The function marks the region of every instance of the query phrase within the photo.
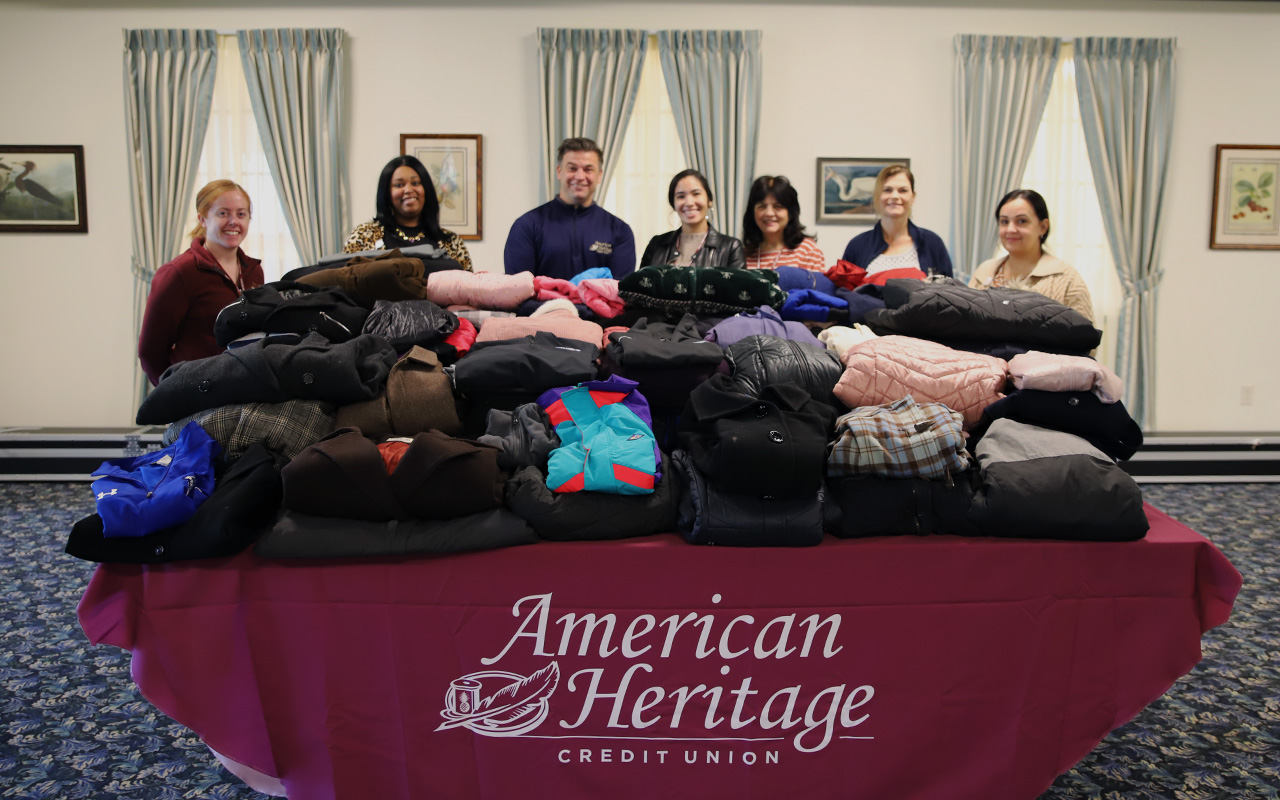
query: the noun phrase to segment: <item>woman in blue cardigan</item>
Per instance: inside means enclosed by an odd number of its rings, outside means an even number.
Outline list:
[[[873,204],[879,219],[873,228],[853,238],[844,252],[843,259],[863,268],[872,273],[890,269],[915,268],[929,274],[952,275],[952,263],[941,238],[931,231],[918,227],[909,220],[915,197],[914,176],[905,165],[892,165],[883,169],[877,177],[873,197]]]

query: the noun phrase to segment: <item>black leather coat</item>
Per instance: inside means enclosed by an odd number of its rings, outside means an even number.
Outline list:
[[[745,253],[741,241],[736,238],[725,235],[709,227],[705,241],[693,256],[691,266],[701,268],[740,269],[745,267]],[[681,231],[678,229],[652,237],[640,260],[640,266],[657,266],[674,265],[677,256],[676,252]]]
[[[815,347],[805,343],[769,335],[760,334],[746,337],[726,348],[726,357],[729,362],[734,383],[746,394],[758,396],[763,387],[785,383],[796,383],[816,400],[830,404],[843,410],[844,406],[834,397],[833,390],[844,371],[844,366],[833,351]]]

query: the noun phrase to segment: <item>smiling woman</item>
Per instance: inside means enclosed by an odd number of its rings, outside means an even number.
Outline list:
[[[378,181],[376,203],[377,214],[373,220],[357,225],[344,244],[344,252],[353,253],[370,250],[381,250],[421,244],[434,244],[466,270],[472,271],[471,259],[464,243],[458,235],[439,226],[440,207],[435,187],[426,168],[418,158],[407,154],[391,159],[383,169]]]
[[[188,250],[158,270],[152,280],[138,343],[138,353],[144,371],[154,386],[170,364],[217,355],[224,349],[216,343],[213,328],[218,312],[227,305],[236,301],[244,290],[261,286],[264,281],[261,262],[244,254],[240,247],[248,233],[252,215],[251,201],[243,188],[229,180],[216,180],[204,186],[196,196],[197,226],[191,231],[192,243]]]
[[[1043,246],[1050,233],[1049,213],[1045,199],[1035,190],[1018,189],[1009,193],[997,203],[996,212],[1000,240],[1008,255],[983,262],[976,270],[969,284],[974,288],[1008,287],[1035,291],[1080,312],[1092,322],[1094,318],[1092,299],[1087,285],[1081,275],[1069,264],[1045,251]]]
[[[825,270],[824,256],[814,239],[808,236],[800,220],[800,208],[797,192],[786,177],[765,175],[756,179],[750,190],[743,219],[743,238],[747,268],[775,268],[779,266],[793,266],[816,271]]]
[[[709,221],[708,216],[713,209],[714,199],[706,177],[694,169],[687,169],[674,176],[668,188],[668,201],[681,220],[681,227],[677,230],[655,236],[650,241],[641,259],[641,266],[663,266],[667,265],[737,269],[745,267],[745,257],[741,240],[717,232]]]
[[[869,274],[886,270],[913,268],[931,274],[952,275],[952,264],[944,244],[938,235],[914,224],[910,218],[916,196],[914,175],[907,166],[896,164],[884,168],[877,176],[872,197],[878,220],[872,229],[853,238],[845,250],[843,259],[866,269]]]

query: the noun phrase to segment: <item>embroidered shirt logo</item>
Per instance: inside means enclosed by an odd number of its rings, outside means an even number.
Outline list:
[[[603,255],[611,255],[613,247],[611,243],[596,241],[590,246],[589,250]]]
[[[100,492],[96,495],[98,500],[102,500],[104,497],[109,496],[116,495],[118,491],[117,487],[108,492]]]
[[[453,680],[445,696],[445,708],[440,713],[445,720],[436,730],[464,727],[480,735],[495,737],[517,736],[532,730],[542,723],[549,713],[548,701],[558,685],[559,671],[557,662],[552,663],[526,677],[510,672],[495,670],[476,672]]]

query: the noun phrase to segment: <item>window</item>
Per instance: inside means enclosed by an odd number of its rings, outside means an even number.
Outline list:
[[[603,190],[601,203],[612,213],[629,223],[635,236],[638,257],[653,236],[679,227],[679,222],[667,201],[668,184],[674,175],[689,166],[681,146],[660,62],[656,35],[650,35],[635,105],[609,185]]]
[[[1046,248],[1073,266],[1083,277],[1089,288],[1094,305],[1095,325],[1105,333],[1096,355],[1100,362],[1115,368],[1115,334],[1122,294],[1104,227],[1084,138],[1076,87],[1072,44],[1064,43],[1041,126],[1021,186],[1037,190],[1044,196],[1050,212],[1051,230]]]
[[[245,253],[262,261],[265,280],[271,282],[301,264],[273,183],[254,117],[236,35],[218,35],[218,63],[210,121],[197,173],[196,191],[212,180],[229,179],[244,187],[252,200],[253,218],[242,248]],[[189,207],[195,207],[194,196]],[[193,217],[190,228],[197,223]]]

